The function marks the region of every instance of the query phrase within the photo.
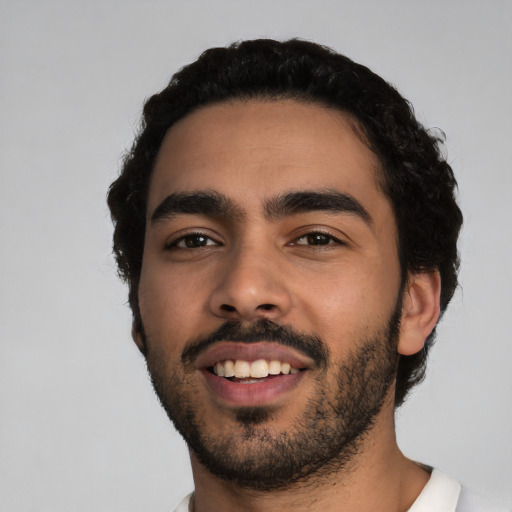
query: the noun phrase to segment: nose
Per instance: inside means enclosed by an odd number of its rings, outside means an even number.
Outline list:
[[[277,258],[270,253],[247,248],[236,251],[223,264],[223,268],[218,278],[217,284],[210,297],[210,308],[212,313],[219,318],[248,322],[262,318],[276,320],[285,316],[290,310],[292,301],[288,286]]]

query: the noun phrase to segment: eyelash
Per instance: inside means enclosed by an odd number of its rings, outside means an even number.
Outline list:
[[[174,240],[166,244],[165,249],[170,250],[174,249],[187,250],[198,249],[209,246],[218,246],[222,244],[210,236],[202,232],[198,231],[185,234]],[[308,232],[294,239],[289,245],[297,246],[323,248],[323,246],[342,245],[346,245],[343,241],[329,233],[319,230]],[[305,239],[310,242],[314,240],[311,239],[307,240],[309,237],[323,237],[323,240],[327,243],[299,243],[300,240]],[[202,238],[206,243],[194,246],[193,238],[197,240],[198,238]],[[187,245],[187,241],[191,241],[192,245]],[[186,245],[180,247],[179,243],[183,243]]]
[[[202,232],[198,231],[185,234],[176,239],[169,242],[165,244],[165,249],[170,250],[174,249],[183,250],[199,249],[203,247],[210,246],[217,246],[222,244],[210,236]],[[190,241],[195,238],[204,238],[207,242],[206,244],[193,247],[192,246],[180,247],[179,244],[183,242],[186,246],[188,240]],[[215,242],[213,243],[207,243],[209,242]]]
[[[308,232],[296,238],[292,243],[292,245],[297,246],[304,246],[322,248],[322,246],[345,245],[343,241],[336,237],[331,234],[331,233],[319,230]],[[313,244],[308,243],[304,244],[298,243],[299,240],[308,238],[311,237],[322,237],[327,240],[327,243],[323,243]]]

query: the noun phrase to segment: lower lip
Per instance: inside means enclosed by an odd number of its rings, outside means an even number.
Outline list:
[[[304,375],[305,371],[301,371],[295,374],[283,375],[271,378],[262,382],[251,383],[245,384],[237,382],[233,382],[225,378],[216,376],[207,370],[202,371],[208,386],[215,396],[221,399],[229,405],[244,407],[267,405],[275,402],[297,386]]]

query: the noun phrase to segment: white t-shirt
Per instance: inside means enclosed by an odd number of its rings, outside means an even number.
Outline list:
[[[512,512],[501,508],[490,508],[482,504],[478,496],[461,487],[460,483],[450,476],[443,473],[435,469],[433,469],[429,480],[424,488],[408,512]],[[187,495],[173,512],[190,512],[188,507],[191,495]]]

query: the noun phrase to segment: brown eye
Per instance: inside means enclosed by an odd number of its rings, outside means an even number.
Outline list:
[[[209,237],[203,234],[197,233],[184,236],[180,238],[170,245],[174,247],[182,249],[193,249],[215,245],[219,245],[216,241]]]
[[[295,245],[304,245],[313,246],[328,245],[339,242],[338,240],[331,236],[324,233],[316,232],[318,233],[310,233],[301,237],[296,240]]]

